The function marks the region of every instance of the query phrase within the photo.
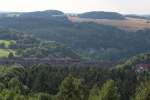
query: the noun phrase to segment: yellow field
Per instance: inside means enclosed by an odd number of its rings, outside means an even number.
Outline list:
[[[98,24],[109,25],[117,27],[121,29],[132,31],[134,31],[146,28],[150,28],[150,21],[148,20],[142,19],[128,18],[124,19],[126,20],[115,20],[101,19],[89,19],[85,18],[73,17],[69,17],[71,16],[67,17],[73,22],[80,22],[78,23],[83,22],[93,22]]]

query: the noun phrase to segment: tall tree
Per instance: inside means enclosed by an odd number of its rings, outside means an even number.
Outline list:
[[[51,96],[49,94],[43,93],[39,93],[38,98],[38,100],[52,100]]]
[[[64,80],[61,85],[60,88],[60,90],[57,97],[55,97],[59,100],[85,100],[84,90],[83,86],[82,81],[81,79],[77,79],[75,78],[71,75],[70,75],[65,79]]]
[[[147,81],[147,82],[143,84],[143,83],[138,87],[136,91],[135,96],[133,99],[134,100],[150,100],[150,81]]]
[[[90,100],[119,100],[120,98],[120,94],[119,96],[118,90],[116,84],[113,80],[108,80],[101,88],[101,90],[97,91],[96,89],[94,90],[96,94],[92,96],[94,97],[92,99],[90,96]]]
[[[11,52],[8,54],[8,58],[10,58],[10,59],[15,57],[13,52]]]
[[[94,85],[92,89],[90,91],[89,95],[89,99],[87,100],[98,100],[99,92],[100,92],[100,88],[96,85]]]

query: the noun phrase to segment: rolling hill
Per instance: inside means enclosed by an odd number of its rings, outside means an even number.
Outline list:
[[[123,30],[130,31],[135,31],[147,28],[150,28],[150,21],[146,19],[136,18],[126,17],[126,19],[122,20],[106,19],[96,19],[86,18],[82,18],[75,16],[75,17],[70,16],[67,18],[71,19],[69,20],[75,23],[91,22],[102,25],[108,25],[113,26],[119,28]]]
[[[126,15],[114,12],[110,12],[96,11],[91,11],[93,12],[88,12],[80,14],[73,16],[68,15],[68,19],[73,22],[75,23],[92,22],[98,24],[104,25],[108,25],[113,26],[119,28],[123,30],[131,31],[135,31],[147,28],[150,28],[150,21],[148,16],[140,15],[130,14]]]
[[[53,59],[57,58],[61,58],[66,59],[64,58],[75,59],[80,58],[80,57],[75,51],[63,44],[55,42],[56,41],[48,41],[39,39],[31,35],[15,31],[8,29],[4,29],[0,28],[0,58],[9,58],[9,53],[13,53],[14,57],[19,58],[17,57],[26,58],[53,58]]]
[[[127,18],[122,20],[102,19],[91,19],[68,16],[64,16],[63,12],[57,11],[44,11],[42,12],[36,12],[22,13],[18,16],[8,17],[1,17],[0,20],[0,27],[10,28],[11,29],[16,30],[22,33],[23,32],[27,34],[32,35],[46,41],[53,41],[57,43],[62,44],[68,47],[75,52],[80,55],[80,57],[87,59],[112,60],[117,60],[126,58],[142,52],[149,52],[150,50],[149,46],[150,40],[149,41],[150,33],[150,29],[144,29],[146,28],[150,28],[150,23],[147,21],[149,20],[131,18]],[[68,50],[65,50],[66,55],[67,54]],[[32,50],[36,51],[36,47]],[[58,16],[55,15],[58,13]],[[43,49],[39,51],[39,52],[43,50]],[[29,51],[31,51],[30,48]]]
[[[126,17],[118,13],[114,12],[109,12],[95,11],[91,11],[93,12],[88,12],[80,14],[78,14],[78,17],[83,18],[97,19],[107,19],[120,20],[124,20],[125,18]]]
[[[133,18],[140,19],[146,19],[144,20],[149,19],[145,16],[132,14],[127,14],[129,15],[125,15],[125,17]]]

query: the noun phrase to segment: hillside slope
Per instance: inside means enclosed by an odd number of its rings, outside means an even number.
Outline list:
[[[106,12],[98,11],[94,11],[92,12],[88,12],[77,15],[81,18],[85,18],[98,19],[109,19],[120,20],[124,20],[125,18],[126,17],[118,13],[114,12]]]
[[[130,31],[135,31],[143,29],[148,28],[150,29],[150,21],[146,19],[136,18],[126,17],[126,19],[122,20],[106,19],[98,19],[88,18],[84,18],[68,16],[69,20],[75,23],[78,23],[91,22],[102,25],[108,25],[113,26],[119,28],[123,30]]]
[[[6,17],[0,18],[0,26],[9,28],[14,29],[21,32],[25,32],[39,38],[43,40],[53,41],[57,43],[62,44],[68,47],[72,50],[78,53],[82,58],[89,59],[110,60],[116,60],[123,59],[136,54],[139,53],[145,52],[149,52],[150,50],[149,44],[150,42],[149,37],[150,39],[150,29],[141,30],[137,31],[127,31],[119,29],[116,27],[110,25],[111,24],[113,24],[109,22],[117,22],[119,27],[125,25],[132,26],[132,22],[128,19],[120,21],[121,20],[107,20],[109,25],[104,25],[90,21],[74,22],[70,21],[66,16],[62,17],[58,16],[49,17],[41,15],[37,16],[32,16],[32,14],[34,13],[26,13],[30,15],[33,17],[28,16],[28,17],[21,16],[13,17]],[[143,26],[139,24],[140,29]],[[42,13],[46,13],[47,15],[47,11],[45,12],[39,12]],[[36,13],[40,13],[38,12],[33,12]],[[43,17],[39,17],[39,16],[43,16]],[[33,49],[36,50],[36,48]],[[128,27],[131,28],[133,27]]]
[[[75,59],[80,59],[80,57],[75,51],[63,44],[55,42],[56,41],[48,41],[39,39],[31,35],[30,35],[23,33],[18,32],[6,29],[0,29],[0,58],[9,58],[11,52],[12,53],[13,53],[11,57],[16,58],[20,57],[23,58],[50,58],[54,59],[56,58],[60,59],[61,58],[66,59],[64,58]]]

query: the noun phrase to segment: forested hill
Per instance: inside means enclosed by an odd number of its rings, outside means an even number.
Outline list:
[[[122,30],[112,26],[102,25],[90,22],[80,22],[82,23],[71,22],[62,12],[56,11],[46,11],[42,12],[20,13],[11,13],[4,15],[0,17],[0,62],[7,60],[8,62],[18,60],[27,64],[21,64],[17,62],[11,63],[0,63],[0,100],[150,100],[150,53],[146,53],[138,55],[140,53],[146,52],[150,52],[150,29],[145,29],[132,32]],[[70,61],[74,58],[76,62],[81,59],[86,63],[84,64],[80,62],[76,64],[72,63],[68,65],[68,58]],[[58,60],[52,60],[55,59],[62,59],[66,63],[56,64]],[[98,63],[94,64],[85,61],[89,61],[91,62],[96,60],[104,63]],[[48,63],[41,63],[47,58]],[[119,64],[114,63],[115,60],[119,61]],[[107,62],[114,62],[110,63],[104,64],[105,60]],[[32,63],[29,64],[25,61],[29,61]],[[52,64],[48,61],[53,61],[54,64]],[[121,63],[126,59],[128,59],[125,62]],[[131,56],[131,60],[127,58]],[[132,55],[137,55],[132,57]]]
[[[150,35],[150,31],[149,29],[145,29],[134,32],[125,31],[112,26],[102,25],[90,22],[75,23],[70,21],[62,12],[58,11],[51,11],[47,10],[49,11],[37,12],[23,13],[16,16],[9,16],[1,17],[0,20],[0,26],[16,30],[20,32],[25,32],[26,34],[30,34],[43,40],[54,41],[60,44],[62,44],[68,47],[72,50],[78,54],[83,58],[88,59],[109,60],[117,60],[124,59],[136,54],[144,52],[149,52],[150,50],[149,46],[150,40],[149,41]]]
[[[48,41],[39,39],[31,35],[19,32],[13,31],[14,30],[5,29],[1,28],[0,31],[0,59],[5,58],[15,59],[16,58],[43,58],[56,59],[60,58],[67,59],[80,59],[80,57],[75,51],[63,44],[55,42],[56,41]]]
[[[78,15],[79,17],[84,18],[99,19],[111,19],[120,20],[124,20],[125,18],[125,16],[115,12],[106,12],[98,11],[94,11],[92,12],[88,12],[81,14]]]
[[[64,13],[60,11],[54,10],[48,10],[44,11],[40,11],[32,12],[25,13],[21,13],[20,16],[27,17],[43,17],[47,18],[52,17],[64,16]]]
[[[143,53],[139,54],[135,56],[134,56],[129,59],[124,63],[120,65],[116,66],[119,68],[123,68],[125,70],[135,70],[139,67],[141,71],[146,70],[144,69],[148,70],[150,71],[150,65],[149,67],[150,61],[150,53]],[[145,68],[143,69],[141,68]],[[139,65],[141,66],[138,66]]]
[[[149,94],[150,92],[150,72],[148,71],[143,71],[143,69],[140,70],[144,72],[141,72],[130,69],[124,69],[120,67],[113,69],[108,68],[100,67],[101,65],[97,67],[92,65],[87,67],[69,66],[70,67],[62,66],[62,67],[54,65],[55,66],[49,65],[44,65],[40,64],[36,65],[28,65],[28,67],[25,67],[20,65],[14,64],[16,65],[10,65],[6,64],[8,65],[1,65],[0,68],[0,99],[3,100],[100,100],[131,100],[132,97],[133,99],[134,100],[150,100]],[[150,61],[150,54],[141,54],[141,55],[131,58],[131,62],[142,63],[147,62],[147,65]],[[133,63],[128,63],[131,64]]]
[[[47,17],[56,16],[60,16],[64,15],[64,13],[60,11],[56,10],[44,10],[46,11],[42,11],[28,12],[2,12],[0,13],[0,17],[16,17],[20,16],[29,17]]]
[[[148,17],[144,16],[136,15],[132,14],[134,15],[130,14],[128,15],[124,15],[127,17],[131,18],[144,19],[148,19]]]

